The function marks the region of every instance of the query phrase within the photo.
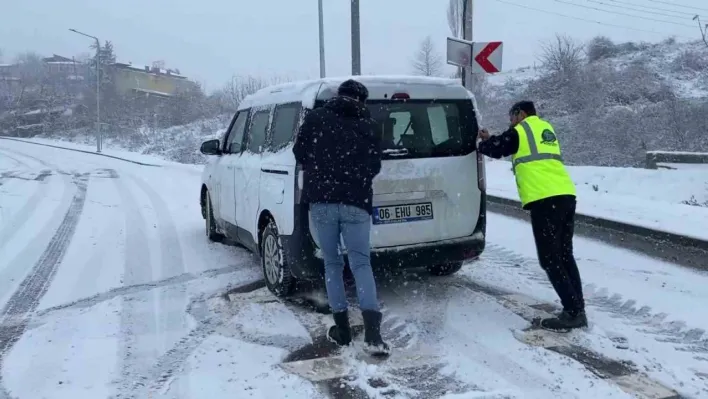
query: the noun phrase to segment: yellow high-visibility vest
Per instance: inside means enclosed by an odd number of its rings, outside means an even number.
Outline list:
[[[523,206],[535,201],[559,195],[576,195],[575,186],[562,161],[559,141],[551,124],[536,116],[531,116],[514,126],[519,138],[519,149],[512,157],[512,163],[520,198]]]

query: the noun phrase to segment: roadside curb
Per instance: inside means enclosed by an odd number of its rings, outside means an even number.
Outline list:
[[[107,154],[78,149],[43,143],[40,143],[28,140],[21,139],[2,136],[0,136],[0,139],[20,142],[37,145],[72,151],[111,158],[144,166],[158,167],[162,167],[162,165],[152,164],[142,162]]]
[[[645,253],[650,256],[697,269],[708,270],[708,264],[705,260],[708,253],[708,241],[653,229],[605,219],[597,217],[576,213],[576,226],[580,227],[578,234],[624,248],[630,249]],[[520,201],[487,194],[490,211],[523,220],[529,220],[528,212],[522,210]]]

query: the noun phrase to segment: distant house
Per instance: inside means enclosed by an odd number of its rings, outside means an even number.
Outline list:
[[[79,81],[84,80],[87,69],[85,63],[79,62],[72,58],[69,58],[54,54],[52,57],[47,57],[42,59],[46,65],[51,76],[62,76],[69,80]]]
[[[187,90],[195,84],[180,74],[178,70],[166,69],[154,66],[117,62],[112,64],[113,70],[113,82],[118,93],[123,95],[134,96],[143,96],[147,97],[154,96],[166,98],[172,97],[181,91]]]

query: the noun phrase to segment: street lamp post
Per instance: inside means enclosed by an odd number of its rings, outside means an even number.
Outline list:
[[[352,75],[361,75],[361,60],[360,37],[360,11],[359,0],[351,0],[351,37],[352,69]]]
[[[97,37],[89,35],[85,33],[78,31],[74,29],[69,29],[70,31],[78,34],[95,40],[97,48],[96,59],[96,108],[96,148],[96,152],[100,153],[102,149],[102,137],[101,133],[100,110],[100,41]]]
[[[320,78],[324,78],[326,76],[325,61],[325,55],[324,32],[324,28],[323,5],[323,0],[318,0],[318,8],[319,30],[319,51],[320,73]]]

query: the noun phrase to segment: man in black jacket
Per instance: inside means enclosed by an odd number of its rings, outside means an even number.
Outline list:
[[[375,133],[375,123],[364,103],[368,97],[368,90],[364,85],[354,80],[347,80],[338,88],[338,96],[330,100],[322,107],[312,110],[306,115],[293,150],[297,161],[304,168],[303,202],[309,203],[311,219],[324,258],[326,288],[335,323],[328,331],[328,338],[339,345],[350,345],[351,336],[346,295],[343,276],[344,262],[339,249],[340,233],[344,241],[351,271],[355,278],[360,307],[364,321],[366,350],[373,355],[384,356],[390,352],[380,333],[381,318],[375,282],[370,261],[370,234],[373,190],[371,181],[381,170],[380,140]]]

